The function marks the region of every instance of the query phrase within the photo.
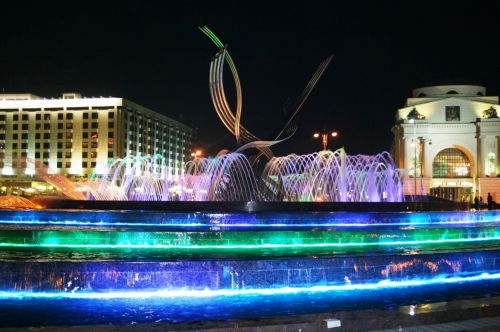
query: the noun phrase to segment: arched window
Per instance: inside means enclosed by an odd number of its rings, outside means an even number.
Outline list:
[[[479,96],[483,96],[484,94],[481,92],[477,92],[478,97]]]
[[[446,93],[448,95],[453,95],[458,94],[458,92],[454,90],[451,90]]]
[[[433,164],[433,177],[448,178],[464,178],[471,177],[470,161],[466,155],[461,151],[457,149],[453,148],[448,148],[439,152],[434,159]]]

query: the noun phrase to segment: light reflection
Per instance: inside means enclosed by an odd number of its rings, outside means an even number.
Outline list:
[[[266,296],[296,294],[302,293],[309,294],[331,292],[342,292],[386,290],[411,287],[428,287],[432,285],[439,285],[469,283],[483,281],[496,281],[500,280],[500,273],[491,274],[487,273],[473,276],[459,277],[441,276],[429,279],[407,280],[395,281],[389,280],[385,280],[375,283],[332,285],[326,285],[307,287],[256,288],[254,289],[221,289],[213,290],[208,288],[203,290],[167,289],[152,291],[116,291],[94,292],[38,292],[0,291],[0,299],[4,300],[43,299],[98,299],[102,300],[113,299],[137,299],[160,298],[194,298],[217,297],[250,296]]]

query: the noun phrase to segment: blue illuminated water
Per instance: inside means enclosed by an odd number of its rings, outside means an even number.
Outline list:
[[[273,230],[303,228],[309,229],[315,227],[325,228],[334,227],[350,228],[371,227],[425,227],[443,225],[470,227],[476,224],[494,224],[500,221],[500,215],[499,211],[467,212],[423,212],[419,213],[383,212],[360,213],[354,212],[274,213],[215,213],[209,212],[177,213],[142,211],[69,211],[34,210],[36,211],[0,211],[0,225],[35,226],[44,226],[89,227],[96,226],[102,229],[108,228],[131,227],[135,229],[168,230],[204,230],[208,228],[219,227],[223,230],[240,229],[252,230],[269,229]]]
[[[125,249],[119,256],[105,249],[91,252],[83,250],[3,247],[0,253],[0,321],[3,326],[71,325],[103,323],[124,324],[155,322],[177,322],[264,317],[372,308],[385,308],[403,305],[476,298],[500,295],[500,240],[495,238],[482,246],[464,248],[459,246],[427,251],[415,247],[365,248],[363,253],[308,255],[286,255],[274,258],[265,256],[248,258],[229,256],[162,258],[162,254],[138,256],[134,248]],[[483,226],[500,232],[500,213],[495,211],[477,213],[461,212],[403,213],[191,213],[76,211],[0,211],[0,230],[27,237],[35,230],[47,230],[58,233],[82,230],[116,232],[199,232],[203,233],[245,231],[250,239],[260,231],[291,231],[326,230],[331,232],[373,230],[373,237],[381,232],[403,236],[411,229],[469,229],[462,234],[474,235]]]

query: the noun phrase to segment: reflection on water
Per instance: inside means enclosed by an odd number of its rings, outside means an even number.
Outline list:
[[[376,213],[185,213],[66,211],[0,211],[0,320],[3,326],[62,324],[117,323],[229,319],[406,305],[500,295],[500,212]]]
[[[21,262],[2,263],[3,268],[0,272],[0,289],[4,291],[24,291],[63,292],[117,290],[186,289],[220,289],[306,287],[317,285],[334,285],[345,284],[347,278],[352,285],[389,280],[396,281],[400,280],[427,279],[445,275],[449,277],[500,272],[499,251],[440,254],[409,256],[389,255],[314,259],[242,260],[190,261],[150,262]]]

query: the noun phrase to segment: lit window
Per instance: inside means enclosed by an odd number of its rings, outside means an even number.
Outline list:
[[[433,162],[433,177],[450,178],[471,177],[470,164],[469,160],[465,154],[461,151],[457,149],[452,148],[448,148],[443,150],[436,155]]]

